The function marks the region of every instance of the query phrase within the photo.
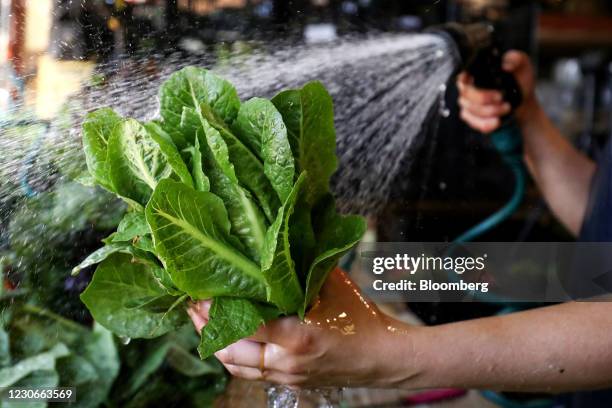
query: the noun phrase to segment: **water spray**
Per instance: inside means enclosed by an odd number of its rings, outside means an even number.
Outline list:
[[[483,89],[492,89],[501,91],[504,100],[510,104],[513,112],[522,102],[522,93],[514,76],[502,69],[502,63],[503,51],[496,40],[494,26],[490,24],[480,23],[465,25],[454,23],[449,23],[444,25],[433,27],[429,31],[440,35],[454,46],[456,60],[459,71],[466,70],[474,79],[474,86]],[[522,137],[518,126],[512,113],[503,117],[501,127],[490,135],[492,144],[512,171],[515,179],[515,188],[512,196],[506,205],[490,216],[455,239],[455,244],[472,241],[501,223],[513,214],[521,203],[525,192],[526,174],[522,159]]]

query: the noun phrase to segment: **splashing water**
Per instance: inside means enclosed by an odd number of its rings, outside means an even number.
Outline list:
[[[24,185],[42,188],[49,182],[49,174],[58,169],[63,173],[75,174],[84,167],[80,145],[80,125],[85,113],[108,105],[123,115],[146,121],[158,115],[157,91],[161,82],[173,72],[188,65],[209,67],[235,84],[241,97],[263,96],[270,97],[282,89],[298,87],[310,80],[321,80],[334,98],[338,145],[339,167],[332,183],[341,210],[373,215],[386,204],[400,170],[418,150],[423,129],[437,119],[438,113],[433,107],[439,101],[440,86],[446,83],[454,69],[453,51],[443,39],[434,35],[381,35],[363,39],[349,39],[325,45],[281,47],[274,50],[252,50],[252,55],[232,55],[225,61],[214,61],[209,57],[150,56],[138,59],[122,59],[99,66],[91,82],[65,106],[57,120],[53,121],[42,143],[35,143],[41,132],[34,128],[26,131],[31,136],[25,147],[23,138],[0,138],[0,151],[11,153],[0,158],[0,177],[10,176],[12,183],[0,186],[0,200],[16,195]],[[27,160],[28,145],[37,149],[35,160]]]
[[[271,385],[266,389],[268,408],[333,408],[339,405],[342,398],[342,390],[329,388],[321,389],[306,389],[297,391],[288,387],[279,385]]]
[[[334,190],[341,208],[347,212],[376,213],[387,201],[406,155],[412,154],[424,123],[431,117],[432,107],[439,99],[438,88],[447,82],[454,69],[453,55],[446,42],[436,35],[396,35],[346,42],[329,47],[307,48],[293,57],[291,49],[257,62],[257,70],[251,69],[251,64],[221,72],[232,80],[243,95],[271,95],[280,89],[299,86],[309,80],[321,80],[334,98],[339,168],[333,180]]]
[[[86,168],[80,140],[80,127],[85,113],[108,105],[123,115],[146,121],[158,116],[157,92],[160,85],[171,73],[187,65],[196,65],[209,68],[233,82],[243,100],[256,95],[270,97],[282,89],[299,87],[309,80],[321,80],[334,98],[339,165],[332,184],[340,207],[345,211],[375,214],[386,204],[402,169],[418,151],[425,129],[448,112],[444,106],[436,107],[455,67],[454,52],[442,38],[432,35],[380,35],[372,38],[344,40],[327,45],[282,47],[271,50],[255,49],[251,55],[233,55],[225,62],[202,56],[183,57],[178,55],[122,59],[98,66],[92,79],[79,94],[66,103],[58,117],[49,123],[33,120],[31,116],[15,117],[8,121],[0,120],[0,232],[9,216],[5,208],[20,207],[14,203],[21,197],[33,195],[50,187],[60,175],[76,177]],[[278,408],[295,406],[299,397],[286,387],[273,388],[269,390],[270,405]],[[333,406],[332,399],[322,394],[319,406]]]

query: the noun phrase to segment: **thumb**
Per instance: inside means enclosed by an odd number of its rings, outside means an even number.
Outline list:
[[[505,71],[513,73],[517,71],[528,63],[529,57],[524,52],[513,50],[506,52],[503,57],[503,61],[502,66]]]
[[[200,332],[204,326],[208,323],[209,317],[209,313],[212,302],[209,299],[204,301],[191,302],[187,308],[187,312],[191,319],[197,331]]]

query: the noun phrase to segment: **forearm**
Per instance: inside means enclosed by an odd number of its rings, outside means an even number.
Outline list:
[[[529,170],[553,212],[573,234],[577,235],[581,227],[587,206],[591,181],[596,168],[594,162],[574,148],[559,132],[535,100],[521,107],[522,111],[517,117],[523,134],[524,142],[525,160]]]
[[[488,389],[511,391],[539,391],[558,392],[582,389],[600,388],[612,385],[612,303],[573,303],[548,307],[501,317],[480,319],[439,326],[407,329],[406,333],[391,338],[390,349],[400,350],[389,360],[390,380],[395,383],[388,386],[412,389],[419,388],[452,387]],[[409,375],[401,379],[402,366]]]

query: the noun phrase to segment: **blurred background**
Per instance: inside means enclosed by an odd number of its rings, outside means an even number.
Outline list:
[[[123,345],[93,332],[91,320],[77,298],[92,272],[69,278],[69,270],[115,228],[124,209],[107,194],[75,183],[84,165],[82,158],[64,158],[69,145],[60,141],[75,137],[75,116],[82,116],[106,98],[136,110],[140,100],[114,97],[132,82],[142,88],[160,78],[167,62],[187,61],[207,66],[240,64],[243,59],[278,48],[299,49],[363,38],[376,42],[377,36],[417,33],[429,26],[449,22],[494,22],[500,27],[497,34],[504,47],[528,51],[538,69],[538,95],[548,114],[572,143],[595,159],[612,132],[612,2],[605,0],[408,0],[0,0],[0,157],[0,253],[4,287],[0,299],[8,306],[27,298],[28,307],[15,311],[3,306],[2,320],[5,330],[0,340],[13,345],[12,360],[0,361],[0,368],[52,347],[48,340],[83,330],[112,349],[104,358],[118,361],[105,372],[96,363],[100,357],[89,355],[82,344],[94,341],[77,334],[63,341],[73,346],[74,360],[61,369],[93,387],[105,376],[125,378],[97,388],[105,391],[88,403],[91,407],[108,400],[117,406],[172,406],[209,406],[225,386],[226,378],[216,362],[199,363],[190,353],[195,345],[188,335],[162,338],[156,346]],[[505,204],[514,190],[513,175],[484,137],[468,128],[457,117],[457,92],[451,79],[443,95],[447,112],[423,127],[423,140],[395,179],[392,196],[371,220],[370,238],[382,241],[449,241]],[[484,241],[564,241],[573,239],[552,216],[534,185],[529,182],[524,202],[509,219],[480,238]],[[422,323],[436,324],[498,313],[502,307],[494,304],[416,304],[409,307]],[[355,397],[355,406],[404,401],[404,395],[369,395]],[[457,406],[490,406],[493,402],[471,394],[456,401]],[[239,397],[224,400],[227,406],[253,406]],[[532,406],[535,396],[513,398],[519,406]],[[393,313],[404,314],[406,307],[393,305]],[[544,399],[543,406],[563,403]],[[40,339],[23,342],[35,332]],[[144,369],[137,361],[147,361]],[[46,171],[30,172],[33,167]]]
[[[539,73],[539,95],[549,113],[567,137],[593,156],[610,133],[611,76],[610,51],[612,44],[612,4],[603,0],[545,1],[475,0],[466,1],[320,0],[182,0],[178,1],[124,0],[2,0],[0,19],[0,109],[6,112],[12,105],[32,113],[37,120],[46,121],[56,117],[71,95],[79,91],[84,83],[104,79],[92,75],[95,67],[126,55],[137,57],[177,53],[186,59],[198,56],[209,65],[237,53],[252,53],[268,44],[298,44],[336,41],[342,37],[384,32],[416,32],[429,25],[452,21],[504,21],[502,36],[506,47],[522,49],[532,56]],[[450,238],[499,205],[512,186],[503,182],[509,175],[479,145],[479,139],[457,121],[454,90],[447,91],[448,105],[453,114],[442,121],[436,146],[425,146],[437,151],[422,155],[423,160],[433,157],[432,162],[409,170],[427,169],[427,174],[413,175],[420,181],[411,185],[412,191],[397,189],[401,194],[385,212],[398,222],[388,223],[380,230],[382,240],[442,240]],[[567,238],[540,204],[536,191],[531,190],[523,210],[488,239],[543,240]],[[156,65],[150,64],[148,73],[153,76]]]

